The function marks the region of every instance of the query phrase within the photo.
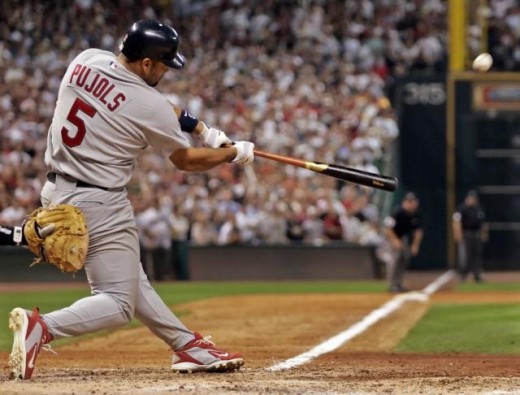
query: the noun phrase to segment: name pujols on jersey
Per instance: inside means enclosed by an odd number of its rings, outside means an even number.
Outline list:
[[[81,64],[76,64],[72,72],[69,83],[73,84],[90,94],[104,104],[109,111],[113,112],[126,100],[126,96],[121,92],[115,89],[115,84],[105,77],[94,71],[89,67]]]

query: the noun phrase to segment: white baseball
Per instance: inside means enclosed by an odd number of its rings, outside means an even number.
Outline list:
[[[493,63],[493,59],[491,55],[488,53],[481,53],[474,59],[473,64],[473,70],[480,72],[487,72],[491,67]]]

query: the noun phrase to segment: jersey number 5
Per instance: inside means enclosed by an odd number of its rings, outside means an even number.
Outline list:
[[[81,144],[84,138],[86,131],[85,123],[83,119],[78,116],[78,112],[82,112],[91,118],[93,118],[97,111],[91,106],[79,98],[76,98],[67,116],[67,120],[73,124],[77,129],[75,135],[71,135],[71,132],[65,127],[62,128],[61,133],[62,139],[65,144],[70,147],[75,147]]]

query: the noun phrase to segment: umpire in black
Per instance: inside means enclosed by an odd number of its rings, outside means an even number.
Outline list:
[[[403,285],[403,279],[405,271],[412,257],[418,254],[423,235],[420,212],[419,211],[419,201],[416,195],[412,191],[405,194],[400,206],[395,209],[393,213],[384,219],[384,232],[391,249],[391,255],[392,259],[389,263],[388,274],[390,285],[389,292],[402,292],[406,291]]]
[[[462,280],[465,280],[469,273],[471,272],[476,282],[482,281],[482,257],[483,245],[488,239],[488,228],[485,222],[485,213],[479,203],[478,194],[474,191],[469,191],[464,200],[453,215],[453,229],[454,239],[457,244],[458,256],[458,265],[457,269]]]

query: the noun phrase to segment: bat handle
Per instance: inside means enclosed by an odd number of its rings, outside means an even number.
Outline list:
[[[254,155],[260,157],[291,165],[299,167],[306,168],[306,166],[307,162],[303,160],[286,156],[271,153],[262,151],[260,150],[254,149]]]

